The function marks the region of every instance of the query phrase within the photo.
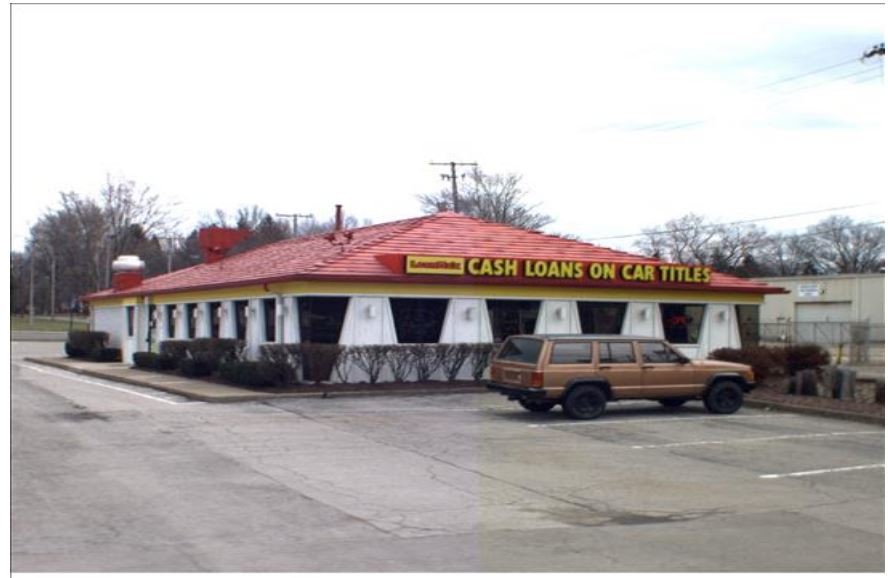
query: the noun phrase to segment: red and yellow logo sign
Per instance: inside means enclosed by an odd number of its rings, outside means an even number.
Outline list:
[[[408,255],[406,261],[406,273],[411,274],[459,275],[465,274],[465,258],[461,257],[452,257],[418,256]]]

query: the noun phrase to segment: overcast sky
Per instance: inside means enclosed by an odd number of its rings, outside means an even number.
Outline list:
[[[637,232],[693,211],[722,222],[857,205],[837,212],[865,222],[884,219],[884,102],[881,59],[857,60],[865,49],[884,40],[885,6],[514,6],[17,6],[12,6],[12,249],[22,249],[30,226],[57,201],[59,190],[95,196],[108,175],[137,181],[177,206],[184,234],[205,214],[257,204],[270,213],[312,213],[325,221],[339,202],[356,217],[380,222],[420,215],[416,194],[436,191],[446,184],[428,161],[476,161],[484,171],[521,173],[529,201],[556,219],[546,230],[594,239]],[[771,230],[796,231],[831,214],[824,212],[761,223]],[[616,248],[630,248],[632,238],[599,241]]]

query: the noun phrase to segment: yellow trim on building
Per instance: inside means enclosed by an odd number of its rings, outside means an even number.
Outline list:
[[[457,285],[396,283],[326,282],[293,282],[269,283],[267,291],[262,284],[206,290],[199,290],[151,295],[145,299],[157,305],[193,302],[219,301],[273,297],[277,295],[396,295],[479,298],[576,299],[659,302],[741,303],[760,304],[764,299],[764,295],[732,292],[670,290],[649,290],[618,288],[588,288],[533,286]],[[142,298],[96,300],[95,307],[106,307],[137,304]]]
[[[143,301],[143,297],[110,297],[108,298],[103,298],[92,300],[90,303],[90,307],[98,309],[140,305]]]

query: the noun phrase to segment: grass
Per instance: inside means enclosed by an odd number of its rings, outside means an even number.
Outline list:
[[[47,317],[39,317],[35,316],[33,325],[29,323],[28,316],[21,317],[17,316],[13,316],[10,321],[11,331],[47,331],[66,332],[70,329],[79,330],[89,330],[88,322],[85,318],[79,317],[74,317],[72,325],[70,318],[59,315],[54,320]]]

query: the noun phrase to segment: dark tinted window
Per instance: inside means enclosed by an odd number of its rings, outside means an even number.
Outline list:
[[[512,338],[506,342],[497,357],[500,360],[536,364],[539,356],[542,345],[542,341],[537,339],[519,338]]]
[[[221,302],[211,302],[209,305],[211,329],[211,337],[218,338],[220,335],[220,320]]]
[[[581,328],[582,332],[586,334],[621,334],[623,322],[627,304],[625,303],[579,302],[577,304]]]
[[[236,338],[239,340],[246,340],[247,312],[249,304],[249,300],[240,300],[234,302],[236,330]]]
[[[175,319],[173,315],[173,311],[175,311],[175,305],[166,305],[163,309],[166,322],[167,333],[167,337],[171,339],[175,337]]]
[[[635,356],[631,342],[600,342],[599,347],[599,362],[602,364],[625,363],[635,363]]]
[[[131,338],[134,334],[134,307],[129,305],[126,309],[126,313],[127,335]]]
[[[430,299],[390,298],[390,301],[398,343],[437,343],[439,340],[447,308],[448,299]]]
[[[511,335],[533,334],[535,329],[540,305],[540,301],[522,300],[487,300],[487,306],[491,324],[491,329],[494,342],[499,342]]]
[[[680,304],[660,304],[665,339],[670,342],[683,344],[698,343],[699,335],[705,309],[704,305]]]
[[[197,305],[192,303],[186,305],[186,312],[187,334],[188,338],[191,339],[195,338],[196,336],[197,319],[195,317],[195,313],[197,309]]]
[[[553,364],[586,364],[591,363],[591,343],[583,343],[555,342],[553,346],[550,361]]]
[[[264,341],[269,342],[275,342],[276,324],[276,299],[272,298],[267,299],[263,299],[264,321]]]
[[[665,344],[658,342],[641,342],[640,346],[643,361],[647,363],[677,363],[683,359],[683,357],[669,348]]]
[[[759,305],[736,305],[736,312],[739,328],[741,346],[745,347],[759,344]]]
[[[300,337],[302,342],[325,343],[338,343],[349,301],[349,297],[298,297]]]

